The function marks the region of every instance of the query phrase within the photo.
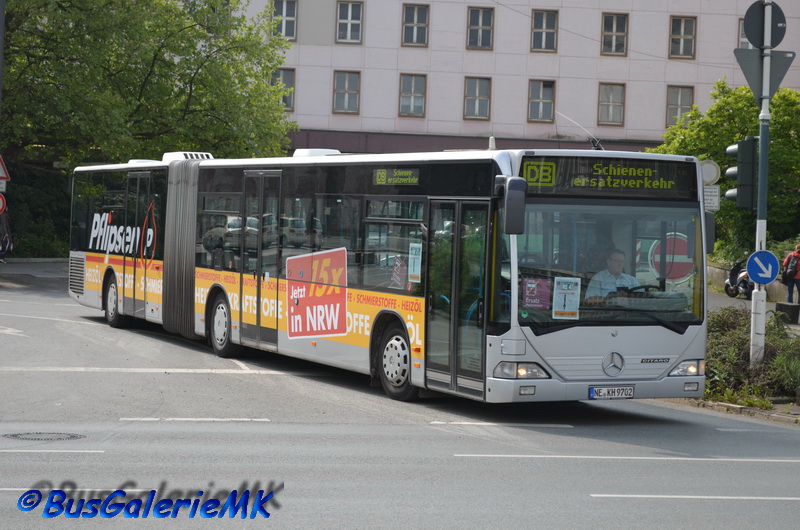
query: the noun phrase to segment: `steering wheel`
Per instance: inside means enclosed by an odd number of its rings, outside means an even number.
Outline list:
[[[641,285],[627,289],[631,292],[634,291],[654,291],[652,290],[659,291],[660,287],[656,285]]]

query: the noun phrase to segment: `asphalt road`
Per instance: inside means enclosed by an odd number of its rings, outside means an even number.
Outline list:
[[[38,489],[46,499],[51,489],[72,490],[72,498],[103,498],[118,487],[144,500],[151,489],[157,490],[157,497],[206,501],[212,496],[226,497],[230,489],[271,490],[276,494],[264,507],[271,515],[247,523],[287,528],[568,527],[674,528],[678,527],[787,528],[796,526],[797,477],[800,472],[800,427],[654,401],[626,401],[531,405],[490,405],[438,395],[411,404],[392,401],[368,384],[364,376],[252,350],[237,360],[215,358],[204,343],[182,339],[143,322],[126,331],[106,327],[101,313],[76,305],[66,295],[65,278],[0,273],[0,519],[6,528],[50,528],[64,525],[43,518],[44,502],[29,512],[19,510],[17,503],[30,489]],[[95,525],[190,528],[198,524],[185,508],[166,524],[151,513],[147,519],[95,518]],[[247,522],[227,518],[204,524],[240,526]],[[140,515],[135,503],[125,508]]]

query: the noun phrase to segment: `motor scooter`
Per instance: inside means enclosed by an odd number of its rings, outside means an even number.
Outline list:
[[[751,299],[755,284],[751,281],[744,265],[747,259],[742,259],[734,264],[730,270],[729,275],[725,282],[724,287],[725,293],[730,297],[734,298],[741,294],[743,294],[747,300]]]

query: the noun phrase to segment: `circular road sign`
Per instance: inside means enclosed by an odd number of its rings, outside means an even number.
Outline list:
[[[680,233],[673,232],[667,234],[666,243],[666,258],[662,269],[662,245],[661,241],[657,241],[651,248],[649,254],[649,265],[651,269],[657,277],[661,276],[663,269],[667,280],[678,283],[686,280],[692,276],[695,266],[695,260],[688,255],[689,247],[687,239],[685,235]]]
[[[5,211],[6,207],[6,200],[3,194],[0,194],[0,214],[1,214]]]
[[[748,9],[745,15],[744,22],[744,30],[748,41],[754,46],[759,49],[774,48],[782,42],[786,32],[786,18],[782,10],[776,3],[772,3],[771,39],[769,43],[764,42],[764,29],[765,5],[760,0],[753,3]]]

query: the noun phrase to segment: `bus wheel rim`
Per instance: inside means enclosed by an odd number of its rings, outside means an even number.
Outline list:
[[[219,304],[215,310],[213,325],[214,327],[214,341],[220,346],[224,345],[227,341],[228,325],[228,319],[227,310],[224,304]]]
[[[111,318],[115,316],[117,309],[117,296],[116,282],[112,281],[109,285],[107,295],[107,299],[106,301],[108,313]]]
[[[407,345],[402,337],[395,336],[388,341],[383,352],[383,370],[387,381],[395,387],[403,385],[407,381],[410,366],[410,362]]]

